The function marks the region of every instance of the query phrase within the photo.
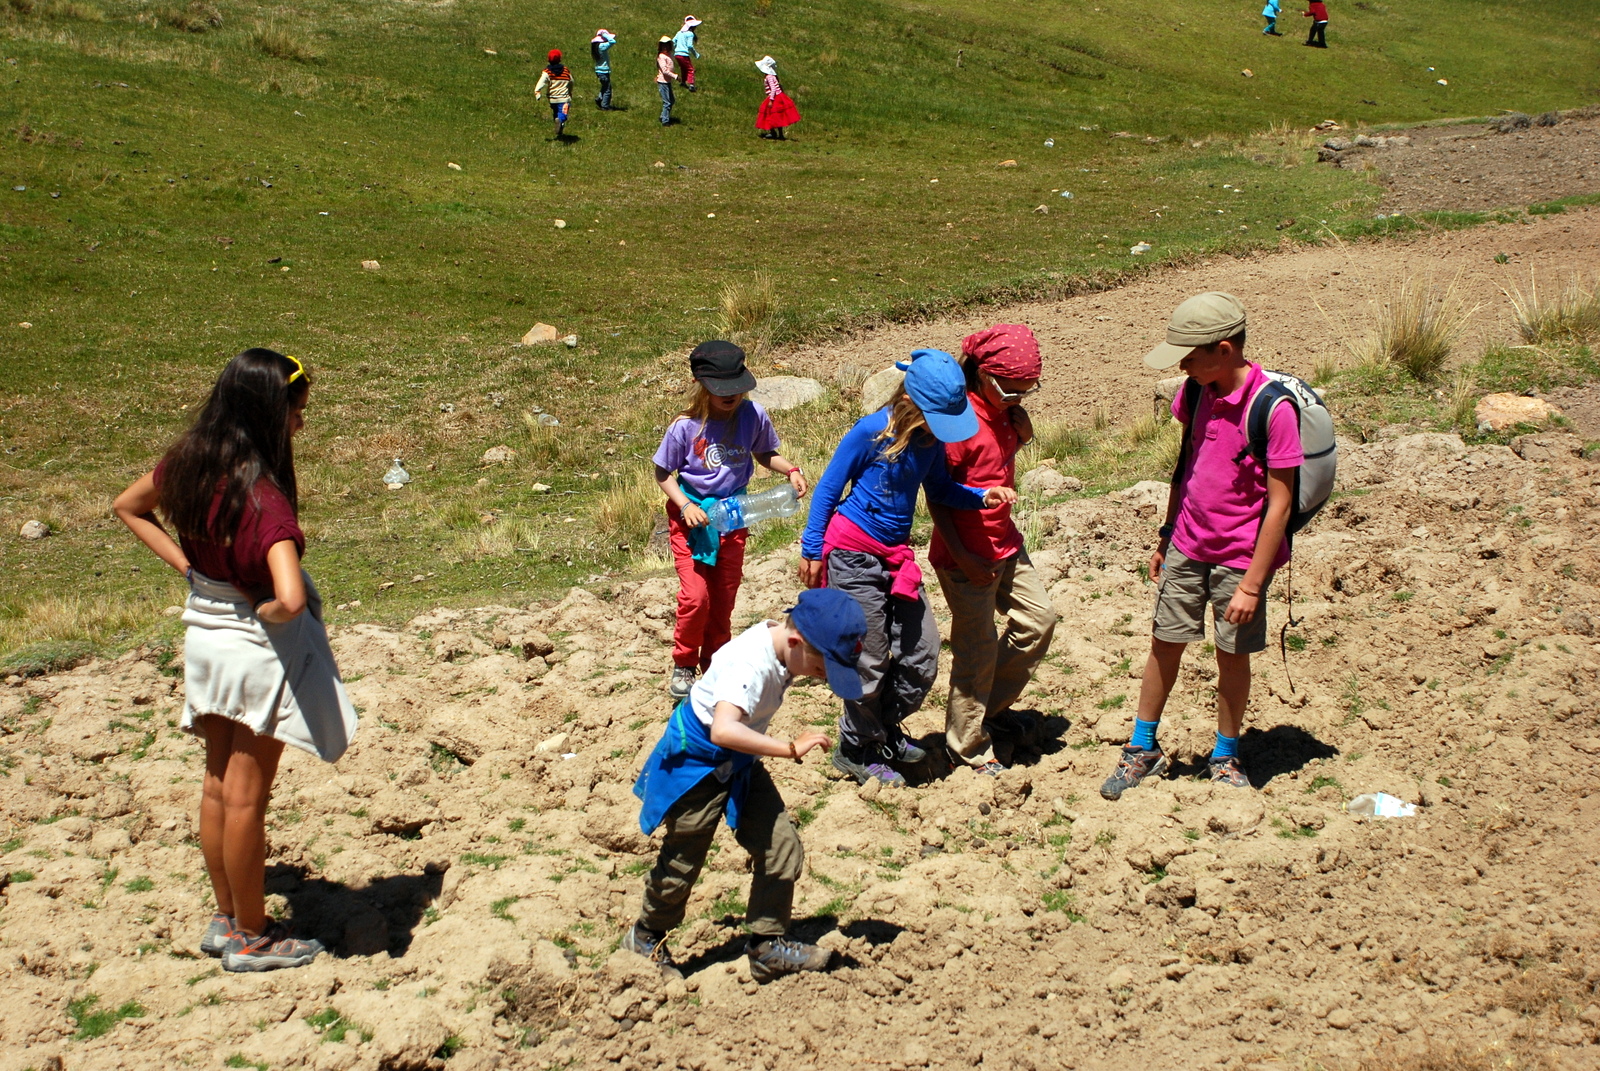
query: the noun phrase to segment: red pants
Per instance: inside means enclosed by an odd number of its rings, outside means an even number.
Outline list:
[[[675,55],[674,59],[680,67],[682,84],[686,87],[693,86],[695,82],[695,74],[693,61],[691,57],[686,55]]]
[[[669,503],[667,507],[671,547],[680,583],[674,636],[673,661],[676,666],[704,669],[709,666],[712,655],[731,638],[731,616],[741,582],[747,530],[737,530],[722,537],[716,564],[707,565],[694,560],[689,549],[686,527],[676,506]]]

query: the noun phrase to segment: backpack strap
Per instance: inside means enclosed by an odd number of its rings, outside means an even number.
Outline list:
[[[1181,389],[1181,404],[1185,416],[1184,429],[1178,458],[1173,473],[1171,482],[1176,486],[1184,475],[1187,465],[1193,437],[1194,421],[1199,402],[1201,387],[1197,381],[1187,377]]]
[[[1236,464],[1241,463],[1246,456],[1254,456],[1265,471],[1267,465],[1268,435],[1271,414],[1280,402],[1288,402],[1294,409],[1298,420],[1300,410],[1299,401],[1290,389],[1278,381],[1268,378],[1251,400],[1247,418],[1247,445],[1234,459]]]

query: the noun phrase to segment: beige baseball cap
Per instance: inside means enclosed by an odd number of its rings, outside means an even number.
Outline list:
[[[1206,292],[1187,299],[1175,310],[1169,322],[1166,342],[1155,347],[1144,359],[1148,366],[1155,369],[1166,369],[1178,363],[1195,347],[1208,345],[1231,337],[1246,327],[1246,311],[1239,299],[1225,292]]]

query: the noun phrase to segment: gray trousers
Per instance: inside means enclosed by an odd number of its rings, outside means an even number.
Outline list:
[[[932,610],[922,588],[915,603],[890,595],[892,575],[879,557],[868,553],[833,549],[827,558],[828,586],[850,593],[863,608],[868,626],[858,664],[864,695],[859,701],[844,701],[844,713],[839,722],[841,743],[855,751],[887,742],[890,729],[897,730],[901,720],[921,707],[936,678],[940,639]]]

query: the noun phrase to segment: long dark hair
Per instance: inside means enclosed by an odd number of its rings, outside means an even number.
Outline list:
[[[159,507],[183,538],[223,544],[231,543],[257,480],[270,479],[298,513],[297,487],[289,422],[291,409],[305,400],[311,381],[297,362],[271,349],[251,348],[236,355],[224,368],[194,424],[166,452],[159,494]],[[214,515],[212,509],[220,490],[221,498]]]

